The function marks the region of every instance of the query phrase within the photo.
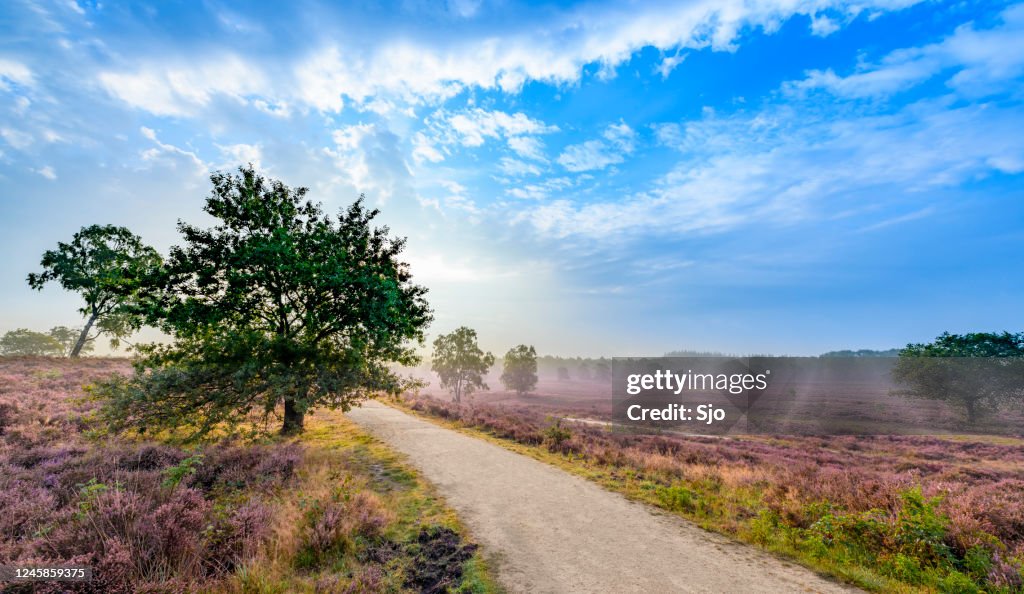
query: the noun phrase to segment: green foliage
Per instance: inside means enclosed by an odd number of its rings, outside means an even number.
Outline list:
[[[63,348],[60,342],[50,335],[32,331],[23,328],[7,332],[0,339],[0,355],[11,356],[62,356]]]
[[[49,331],[48,335],[60,344],[63,356],[70,356],[74,351],[83,330],[82,328],[74,328],[63,326],[56,326]],[[92,352],[94,348],[94,342],[88,341],[83,344],[79,349],[79,354],[86,354]],[[116,343],[117,339],[112,337],[111,342]],[[125,331],[130,334],[130,329]]]
[[[935,567],[950,566],[953,562],[953,556],[945,540],[950,520],[938,511],[938,507],[942,500],[942,497],[925,498],[919,486],[905,491],[901,494],[902,504],[898,514],[893,536],[895,547],[900,553],[909,555],[923,564]]]
[[[162,486],[166,488],[175,488],[187,477],[195,474],[197,468],[203,464],[204,454],[198,453],[184,459],[176,465],[170,466],[163,471],[165,477]]]
[[[561,445],[572,437],[572,431],[567,427],[563,426],[561,418],[556,418],[551,423],[543,432],[544,438],[548,444],[549,448],[553,451],[557,450]]]
[[[506,352],[504,359],[504,367],[501,380],[506,389],[515,391],[520,395],[528,393],[535,389],[538,381],[537,372],[537,355],[534,346],[519,345]]]
[[[85,483],[77,485],[79,493],[78,511],[75,515],[80,519],[84,518],[93,508],[98,497],[110,490],[109,486],[103,483],[99,483],[94,477]]]
[[[53,327],[47,334],[28,330],[23,328],[7,332],[0,339],[0,355],[13,356],[71,356],[83,330],[62,326]],[[85,342],[79,350],[79,354],[92,352],[94,345],[90,342]]]
[[[941,334],[934,342],[925,344],[910,344],[900,351],[898,360],[892,372],[893,378],[902,388],[896,394],[918,398],[948,401],[965,409],[967,422],[972,425],[985,413],[993,412],[1004,406],[1020,406],[1024,400],[1024,333],[1003,333],[971,333],[963,335]]]
[[[697,510],[698,495],[692,490],[682,485],[673,485],[671,486],[659,488],[657,492],[658,497],[663,507],[672,511],[677,511],[685,513],[693,513]]]
[[[56,250],[47,250],[41,258],[42,273],[29,273],[27,280],[29,286],[40,291],[49,281],[56,281],[66,290],[80,293],[86,303],[79,311],[87,320],[70,352],[70,357],[78,357],[86,343],[96,339],[88,334],[95,324],[98,331],[111,337],[114,345],[139,327],[142,319],[132,313],[133,301],[145,278],[160,265],[161,258],[154,249],[143,244],[140,238],[125,228],[111,225],[93,225],[82,229],[74,235],[70,243],[59,242]]]
[[[398,259],[406,241],[390,237],[388,228],[371,225],[379,211],[365,209],[362,197],[335,217],[324,214],[320,205],[306,200],[306,188],[293,188],[261,176],[250,166],[234,174],[216,173],[210,177],[214,188],[203,209],[218,222],[207,230],[180,221],[181,245],[172,247],[165,265],[152,277],[138,301],[147,321],[175,339],[171,345],[140,345],[135,377],[115,379],[97,387],[98,394],[107,398],[104,413],[116,429],[175,428],[187,423],[191,438],[201,437],[215,428],[247,426],[251,420],[263,425],[277,416],[283,403],[283,433],[301,431],[305,412],[317,406],[348,408],[352,403],[377,391],[398,392],[404,385],[388,366],[394,362],[410,365],[418,361],[409,341],[422,341],[422,330],[432,317],[425,299],[426,288],[413,284],[407,265]]]
[[[431,370],[439,376],[441,386],[452,391],[454,401],[461,402],[462,395],[469,394],[478,389],[488,389],[483,377],[494,363],[494,355],[482,351],[477,344],[477,333],[468,327],[461,327],[448,334],[442,334],[434,340]]]

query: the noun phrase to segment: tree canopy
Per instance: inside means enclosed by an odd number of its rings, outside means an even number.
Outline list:
[[[53,328],[47,333],[37,332],[22,328],[7,332],[0,339],[0,355],[11,356],[69,356],[78,342],[81,333],[81,329],[58,326]],[[80,348],[81,353],[89,353],[93,347],[92,342],[88,342]]]
[[[21,328],[5,333],[0,339],[0,355],[11,356],[59,356],[63,354],[63,347],[53,336]]]
[[[462,395],[467,395],[478,389],[488,389],[483,377],[494,363],[494,357],[491,353],[482,351],[477,344],[477,333],[468,327],[460,327],[450,333],[438,336],[433,343],[432,371],[438,374],[441,386],[451,391],[456,402],[461,402]]]
[[[345,408],[374,391],[398,391],[402,380],[389,369],[389,363],[413,364],[418,360],[409,342],[422,342],[422,331],[431,319],[424,288],[413,283],[407,265],[398,259],[406,240],[390,237],[388,228],[371,224],[379,212],[365,208],[361,197],[334,217],[324,214],[321,206],[306,199],[307,188],[294,188],[259,175],[251,165],[232,172],[211,175],[213,189],[203,209],[219,222],[209,229],[179,221],[182,244],[172,247],[164,265],[140,301],[146,320],[174,338],[170,345],[142,345],[134,378],[109,384],[103,389],[110,397],[106,411],[119,427],[175,426],[188,422],[195,438],[219,426],[235,426],[254,419],[269,423],[283,409],[282,433],[301,432],[306,412],[319,405]]]
[[[537,354],[534,346],[519,345],[509,350],[504,356],[503,369],[501,380],[506,389],[514,391],[521,395],[533,391],[536,387],[538,381],[537,372]]]
[[[905,388],[895,393],[918,398],[947,401],[964,409],[968,424],[974,425],[983,414],[992,412],[1004,405],[1020,405],[1024,400],[1024,333],[972,333],[957,335],[946,332],[930,343],[909,344],[899,352],[899,358],[892,372],[894,380]]]
[[[93,341],[100,334],[108,334],[113,347],[139,327],[141,319],[130,313],[130,305],[147,275],[160,265],[160,256],[153,248],[143,244],[140,238],[125,228],[111,225],[92,225],[77,232],[69,243],[59,242],[57,249],[46,251],[41,258],[42,273],[29,273],[27,280],[29,286],[40,291],[49,281],[55,281],[66,290],[80,293],[86,304],[78,311],[85,317],[86,321],[69,353],[71,357],[79,356],[87,344]],[[89,336],[95,325],[98,334]]]

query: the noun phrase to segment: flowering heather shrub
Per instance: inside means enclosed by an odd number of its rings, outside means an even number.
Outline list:
[[[0,358],[0,511],[0,563],[79,563],[93,566],[95,578],[91,583],[42,584],[36,591],[126,592],[189,592],[208,585],[255,555],[268,536],[272,509],[269,499],[275,490],[290,482],[303,455],[299,445],[289,444],[268,446],[216,445],[194,453],[166,445],[109,439],[99,442],[86,439],[82,432],[92,429],[95,404],[85,399],[82,386],[116,372],[129,373],[130,363],[114,359]],[[177,481],[167,481],[168,474],[190,458],[198,462]]]
[[[954,440],[923,436],[776,436],[729,439],[621,433],[586,424],[575,424],[556,446],[548,437],[548,448],[609,469],[618,477],[625,471],[637,481],[643,481],[657,504],[708,520],[736,534],[747,530],[756,541],[758,530],[791,535],[803,550],[853,559],[908,583],[925,583],[928,571],[948,582],[930,584],[952,591],[972,591],[976,584],[989,588],[1021,588],[1024,562],[1024,446],[1012,441]],[[543,444],[551,426],[550,411],[523,406],[459,405],[419,395],[405,395],[405,403],[415,410],[488,431],[496,436],[529,445]]]
[[[376,495],[368,490],[343,495],[337,494],[333,500],[326,503],[316,502],[307,515],[308,524],[305,537],[306,549],[305,563],[312,565],[318,564],[332,554],[351,549],[358,538],[367,541],[378,539],[388,525],[393,519]]]

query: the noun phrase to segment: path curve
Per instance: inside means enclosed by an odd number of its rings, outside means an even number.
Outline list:
[[[852,592],[857,590],[824,579],[807,569],[782,561],[768,554],[705,531],[677,517],[662,513],[552,466],[427,421],[373,400],[346,413],[349,418],[407,457],[439,491],[481,545],[498,578],[510,592],[548,593],[591,592]]]

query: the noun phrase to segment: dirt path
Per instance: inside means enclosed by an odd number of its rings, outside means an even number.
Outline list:
[[[705,531],[682,520],[653,510],[556,468],[483,441],[440,426],[371,400],[347,416],[403,454],[436,486],[482,546],[496,569],[497,578],[511,592],[552,593],[585,592],[846,592],[855,591],[822,578],[805,569]]]

